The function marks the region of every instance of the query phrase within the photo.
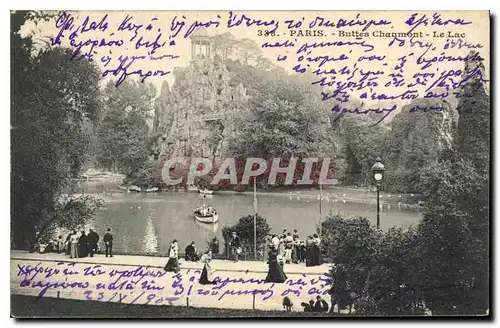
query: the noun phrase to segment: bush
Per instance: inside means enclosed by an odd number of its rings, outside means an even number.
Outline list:
[[[222,234],[225,242],[226,250],[230,240],[232,232],[236,232],[240,239],[241,247],[249,253],[253,254],[254,236],[254,215],[249,215],[242,217],[238,220],[237,224],[233,226],[224,227],[222,230]],[[271,229],[266,220],[266,219],[258,215],[257,216],[256,224],[257,250],[262,250],[263,246],[265,245],[266,239]]]

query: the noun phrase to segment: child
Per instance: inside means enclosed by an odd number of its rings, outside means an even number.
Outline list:
[[[281,255],[277,255],[277,259],[278,263],[281,267],[283,270],[284,266],[284,261],[282,256]]]

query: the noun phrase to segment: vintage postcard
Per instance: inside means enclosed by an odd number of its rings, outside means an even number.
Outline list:
[[[490,12],[479,11],[12,11],[11,16],[11,246],[10,259],[11,315],[16,318],[202,318],[320,317],[324,318],[410,316],[490,316]]]

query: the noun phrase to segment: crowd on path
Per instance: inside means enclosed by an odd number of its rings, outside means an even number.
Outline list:
[[[268,264],[269,266],[268,273],[266,277],[266,282],[283,283],[286,281],[287,277],[284,271],[284,265],[292,263],[304,263],[308,266],[317,266],[321,264],[321,256],[320,245],[321,241],[317,234],[309,235],[307,240],[300,240],[299,237],[298,230],[294,229],[293,234],[286,229],[285,228],[281,234],[274,234],[270,235],[269,242]]]
[[[47,244],[41,243],[37,246],[40,253],[49,253],[53,252],[58,253],[64,253],[70,256],[71,259],[78,258],[83,258],[88,256],[92,257],[99,252],[99,243],[100,235],[92,229],[90,229],[87,235],[84,229],[79,232],[72,230],[67,236],[65,240],[64,240],[62,235],[59,235],[56,241],[50,240]],[[103,238],[105,253],[106,257],[113,257],[112,249],[113,247],[113,236],[109,227]]]

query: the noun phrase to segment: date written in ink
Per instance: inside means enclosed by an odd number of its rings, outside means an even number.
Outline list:
[[[180,297],[170,296],[162,296],[158,294],[153,293],[149,293],[143,292],[137,295],[132,294],[120,293],[116,292],[112,294],[108,294],[103,292],[97,292],[89,290],[84,292],[86,299],[89,300],[105,302],[111,302],[124,303],[127,298],[127,303],[132,304],[157,304],[174,305],[174,302],[178,301]]]

